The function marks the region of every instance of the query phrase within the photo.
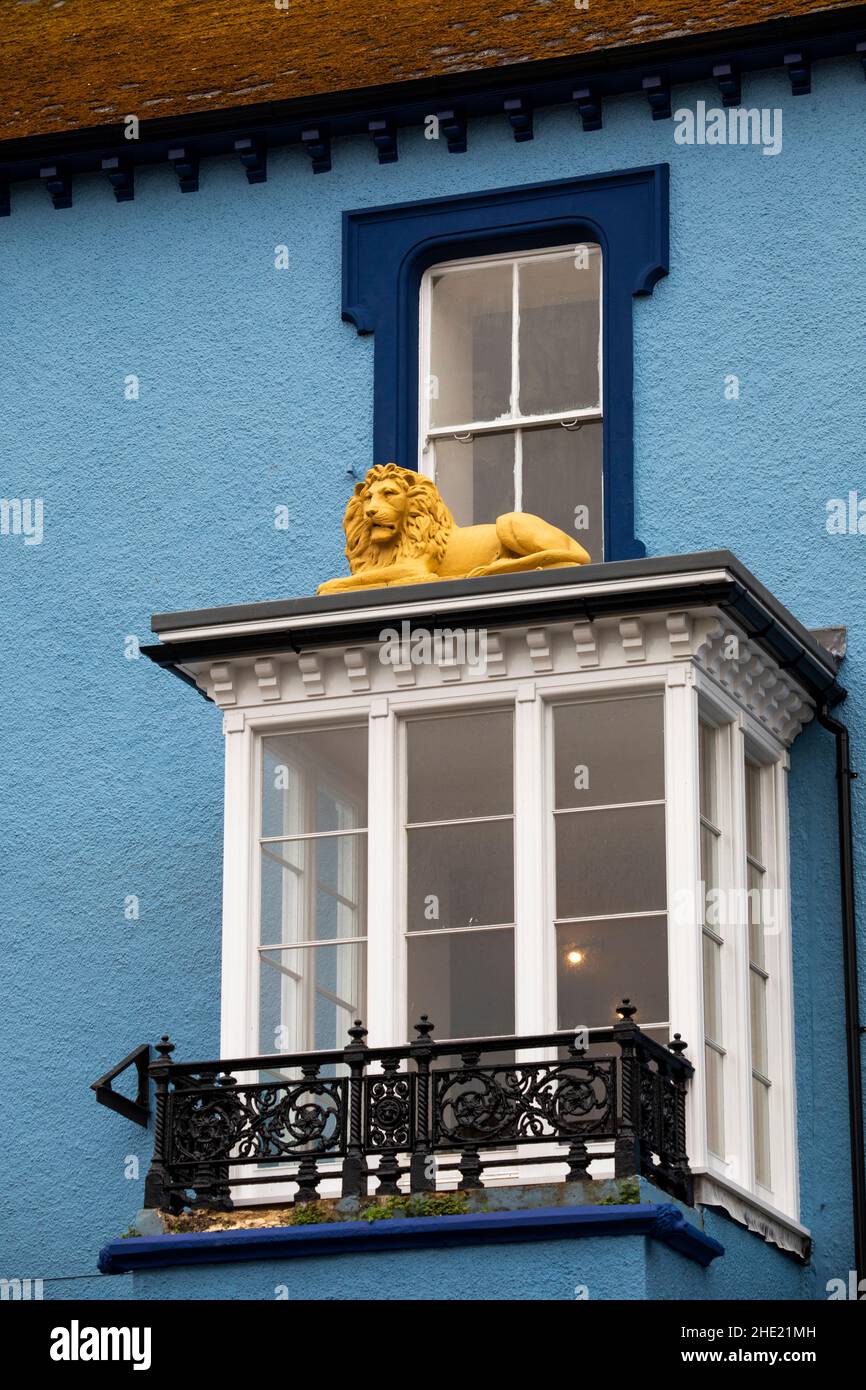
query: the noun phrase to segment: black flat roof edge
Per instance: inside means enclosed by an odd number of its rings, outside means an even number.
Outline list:
[[[382,610],[382,617],[395,606],[419,605],[416,613],[400,614],[399,619],[422,626],[471,625],[482,615],[486,626],[504,626],[555,619],[566,604],[569,616],[590,618],[669,607],[717,606],[732,616],[784,669],[795,675],[815,699],[836,705],[846,694],[837,682],[838,662],[728,549],[667,557],[653,557],[517,575],[457,580],[317,597],[281,600],[153,615],[151,626],[156,633],[290,618],[311,620],[293,629],[205,636],[145,646],[140,650],[157,664],[171,668],[189,682],[189,674],[177,668],[195,660],[218,660],[282,649],[295,651],[381,639],[382,620],[368,610]],[[595,583],[668,577],[671,583],[646,590],[623,589],[615,593],[580,593]],[[439,603],[483,596],[491,601],[482,608],[454,606],[439,616]],[[549,593],[515,604],[508,602],[510,595],[562,588],[562,597]],[[342,613],[346,622],[317,624],[316,620]],[[706,580],[685,584],[682,575],[706,573]],[[725,570],[724,578],[710,579],[711,571]]]

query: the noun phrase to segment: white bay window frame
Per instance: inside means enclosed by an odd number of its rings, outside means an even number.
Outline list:
[[[288,654],[283,697],[274,705],[262,700],[251,657],[237,665],[242,708],[225,710],[225,833],[221,1056],[258,1056],[259,807],[262,739],[266,734],[366,722],[368,733],[368,827],[367,1002],[362,1016],[374,1046],[406,1043],[405,759],[401,751],[402,722],[410,717],[511,708],[514,716],[515,1034],[532,1034],[556,1029],[555,873],[552,746],[553,708],[564,702],[656,692],[663,700],[670,1028],[686,1038],[695,1075],[688,1089],[687,1145],[691,1169],[717,1193],[731,1194],[796,1228],[798,1211],[786,802],[787,739],[772,730],[721,684],[706,653],[713,648],[714,618],[696,619],[689,652],[683,653],[677,634],[682,615],[596,622],[594,652],[586,663],[589,624],[509,629],[495,635],[494,650],[504,658],[485,673],[446,682],[437,668],[424,669],[408,689],[370,654],[367,691],[359,695],[348,682],[342,652],[318,661],[323,680],[313,708],[307,685],[289,688],[298,657]],[[722,1160],[707,1149],[701,944],[698,733],[702,717],[719,728],[719,791],[729,844],[720,866],[720,880],[743,918],[726,930],[722,975],[726,1055],[725,1115],[726,1153]],[[746,879],[744,773],[746,752],[764,766],[764,854],[779,908],[779,933],[767,938],[769,1067],[771,1075],[772,1190],[761,1189],[755,1181],[752,1132],[748,938],[744,914]],[[658,1021],[639,1014],[637,1023],[649,1026]],[[253,1200],[263,1200],[266,1191],[250,1189]]]

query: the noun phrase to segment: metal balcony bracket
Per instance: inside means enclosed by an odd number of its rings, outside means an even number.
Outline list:
[[[147,1127],[150,1115],[148,1066],[150,1059],[150,1045],[145,1043],[136,1048],[111,1070],[90,1085],[95,1094],[97,1101],[143,1127]],[[134,1100],[113,1090],[111,1083],[131,1066],[135,1066],[138,1080],[137,1096]]]

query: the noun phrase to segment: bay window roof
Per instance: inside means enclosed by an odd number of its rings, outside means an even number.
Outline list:
[[[545,623],[591,623],[602,618],[640,619],[640,614],[714,612],[724,617],[789,680],[794,680],[810,701],[832,706],[845,696],[837,678],[839,660],[728,550],[667,557],[654,557],[514,575],[448,581],[314,597],[294,598],[153,615],[151,627],[161,641],[141,649],[150,658],[196,686],[200,665],[280,651],[298,654],[381,641],[383,629],[408,622],[409,629],[499,629]],[[676,649],[676,632],[670,629],[671,645]]]

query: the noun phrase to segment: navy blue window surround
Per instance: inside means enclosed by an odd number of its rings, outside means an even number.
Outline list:
[[[347,212],[343,213],[343,319],[354,324],[360,334],[375,334],[374,399],[374,463],[395,461],[407,468],[417,468],[419,315],[420,281],[427,268],[449,260],[531,250],[590,241],[600,244],[603,257],[603,399],[605,554],[610,561],[644,556],[646,550],[634,534],[632,297],[649,295],[668,268],[668,164]]]

